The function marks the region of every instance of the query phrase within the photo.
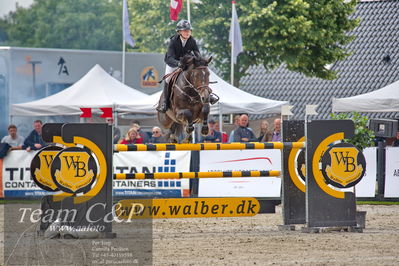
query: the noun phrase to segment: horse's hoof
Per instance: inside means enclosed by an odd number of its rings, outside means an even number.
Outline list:
[[[192,126],[188,126],[190,127],[187,127],[186,133],[189,134],[190,134],[194,131],[194,127]]]
[[[203,126],[201,130],[201,134],[204,136],[208,135],[209,130],[208,126]]]

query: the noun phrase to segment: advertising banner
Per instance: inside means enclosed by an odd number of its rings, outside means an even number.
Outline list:
[[[375,197],[376,185],[376,179],[377,173],[376,169],[377,169],[376,165],[377,161],[377,148],[375,147],[369,147],[371,148],[366,148],[362,151],[365,157],[366,163],[366,171],[362,179],[355,187],[355,191],[356,197]]]
[[[191,153],[188,151],[175,151],[171,152],[132,152],[114,153],[114,173],[136,173],[141,172],[145,173],[162,172],[189,172]],[[32,159],[36,153],[35,151],[28,152],[19,150],[10,152],[4,159],[2,169],[2,182],[5,197],[16,197],[20,198],[27,197],[40,197],[46,195],[53,194],[53,192],[48,192],[37,186],[31,177],[30,166]],[[114,196],[124,197],[122,196],[175,197],[182,197],[185,192],[187,197],[189,186],[189,179],[182,179],[180,180],[114,180],[113,184],[114,192]]]
[[[32,160],[36,153],[35,151],[27,152],[23,150],[18,150],[10,152],[4,159],[3,164],[3,181],[4,197],[40,197],[46,195],[53,194],[44,190],[37,186],[31,177],[30,168],[30,164]]]
[[[113,163],[114,169],[114,173],[152,173],[157,172],[161,173],[174,172],[189,172],[190,168],[191,151],[174,151],[172,152],[166,151],[149,152],[145,151],[142,152],[125,152],[115,153]],[[184,192],[189,190],[189,179],[169,180],[158,180],[114,180],[113,189],[114,187],[114,196],[118,197],[129,196],[170,197],[182,197]]]
[[[387,147],[386,150],[386,157],[385,182],[385,186],[384,197],[387,198],[398,198],[399,196],[399,147]]]
[[[276,170],[281,171],[281,150],[220,150],[216,151],[200,151],[200,172],[213,171],[238,171],[261,170]],[[199,197],[263,197],[276,198],[280,197],[281,183],[281,179],[277,177],[255,177],[253,178],[223,178],[201,179],[199,182]]]

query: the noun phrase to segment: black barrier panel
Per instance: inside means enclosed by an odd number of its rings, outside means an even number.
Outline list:
[[[292,149],[284,147],[282,156],[283,168],[282,196],[283,212],[283,217],[284,225],[297,224],[304,224],[306,219],[305,204],[305,182],[303,172],[303,167],[305,163],[304,156],[305,149]],[[297,121],[294,120],[290,121],[283,121],[282,129],[283,131],[283,142],[295,142],[304,141],[304,121]]]
[[[65,147],[77,146],[85,149],[76,149],[66,148],[60,151],[57,155],[60,159],[53,172],[57,179],[58,183],[67,188],[68,193],[63,192],[43,197],[41,203],[37,202],[27,203],[21,202],[5,204],[4,225],[5,240],[4,245],[4,257],[7,265],[102,265],[143,265],[152,264],[152,219],[135,219],[131,221],[121,220],[114,216],[113,212],[112,185],[113,181],[112,164],[113,139],[112,128],[105,124],[47,124],[43,126],[43,138],[48,142],[55,142]],[[94,166],[86,165],[92,155],[96,160],[98,176],[94,170]],[[86,176],[90,171],[89,178],[95,176],[96,180],[92,183]],[[147,208],[154,210],[150,204]],[[79,238],[74,240],[65,238]],[[118,237],[114,238],[116,233]]]
[[[308,172],[307,177],[307,194],[306,202],[307,214],[306,221],[308,227],[354,226],[356,226],[356,203],[355,194],[351,192],[343,192],[338,189],[328,186],[322,175],[320,162],[322,154],[327,151],[330,146],[345,138],[351,138],[354,133],[354,123],[350,120],[316,120],[307,123],[307,168]]]

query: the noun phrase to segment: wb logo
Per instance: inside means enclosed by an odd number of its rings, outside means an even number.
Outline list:
[[[343,165],[344,163],[344,171],[347,172],[351,172],[355,171],[356,167],[355,161],[355,157],[354,156],[350,156],[350,152],[348,151],[330,151],[330,156],[332,152],[334,156],[333,157],[336,165],[340,166],[342,162]],[[355,149],[351,149],[354,150],[356,153],[356,157],[358,152],[356,149]]]
[[[97,166],[93,156],[86,150],[81,148],[75,147],[65,149],[61,152],[54,158],[51,171],[54,183],[64,192],[75,193],[84,192],[91,187],[97,175]]]
[[[47,146],[39,151],[32,160],[30,168],[32,178],[37,185],[41,188],[48,191],[59,191],[59,189],[52,179],[51,172],[51,166],[54,159],[59,152],[63,148],[56,146]]]
[[[328,149],[324,154],[322,158],[322,169],[323,175],[327,183],[340,188],[352,187],[360,181],[364,174],[366,165],[364,156],[361,151],[351,144],[347,143],[341,143],[333,146]]]
[[[59,157],[62,159],[63,159],[64,164],[69,171],[75,171],[75,177],[83,177],[86,175],[87,171],[86,167],[87,163],[87,158],[81,159],[81,156],[83,155],[71,155],[71,153],[67,154],[61,154],[63,155]]]

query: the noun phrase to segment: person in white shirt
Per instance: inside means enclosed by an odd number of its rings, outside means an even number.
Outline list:
[[[12,147],[9,149],[14,150],[20,150],[23,148],[24,138],[18,135],[17,132],[17,128],[15,125],[12,124],[8,126],[8,132],[10,134],[2,138],[1,143],[7,143]]]

